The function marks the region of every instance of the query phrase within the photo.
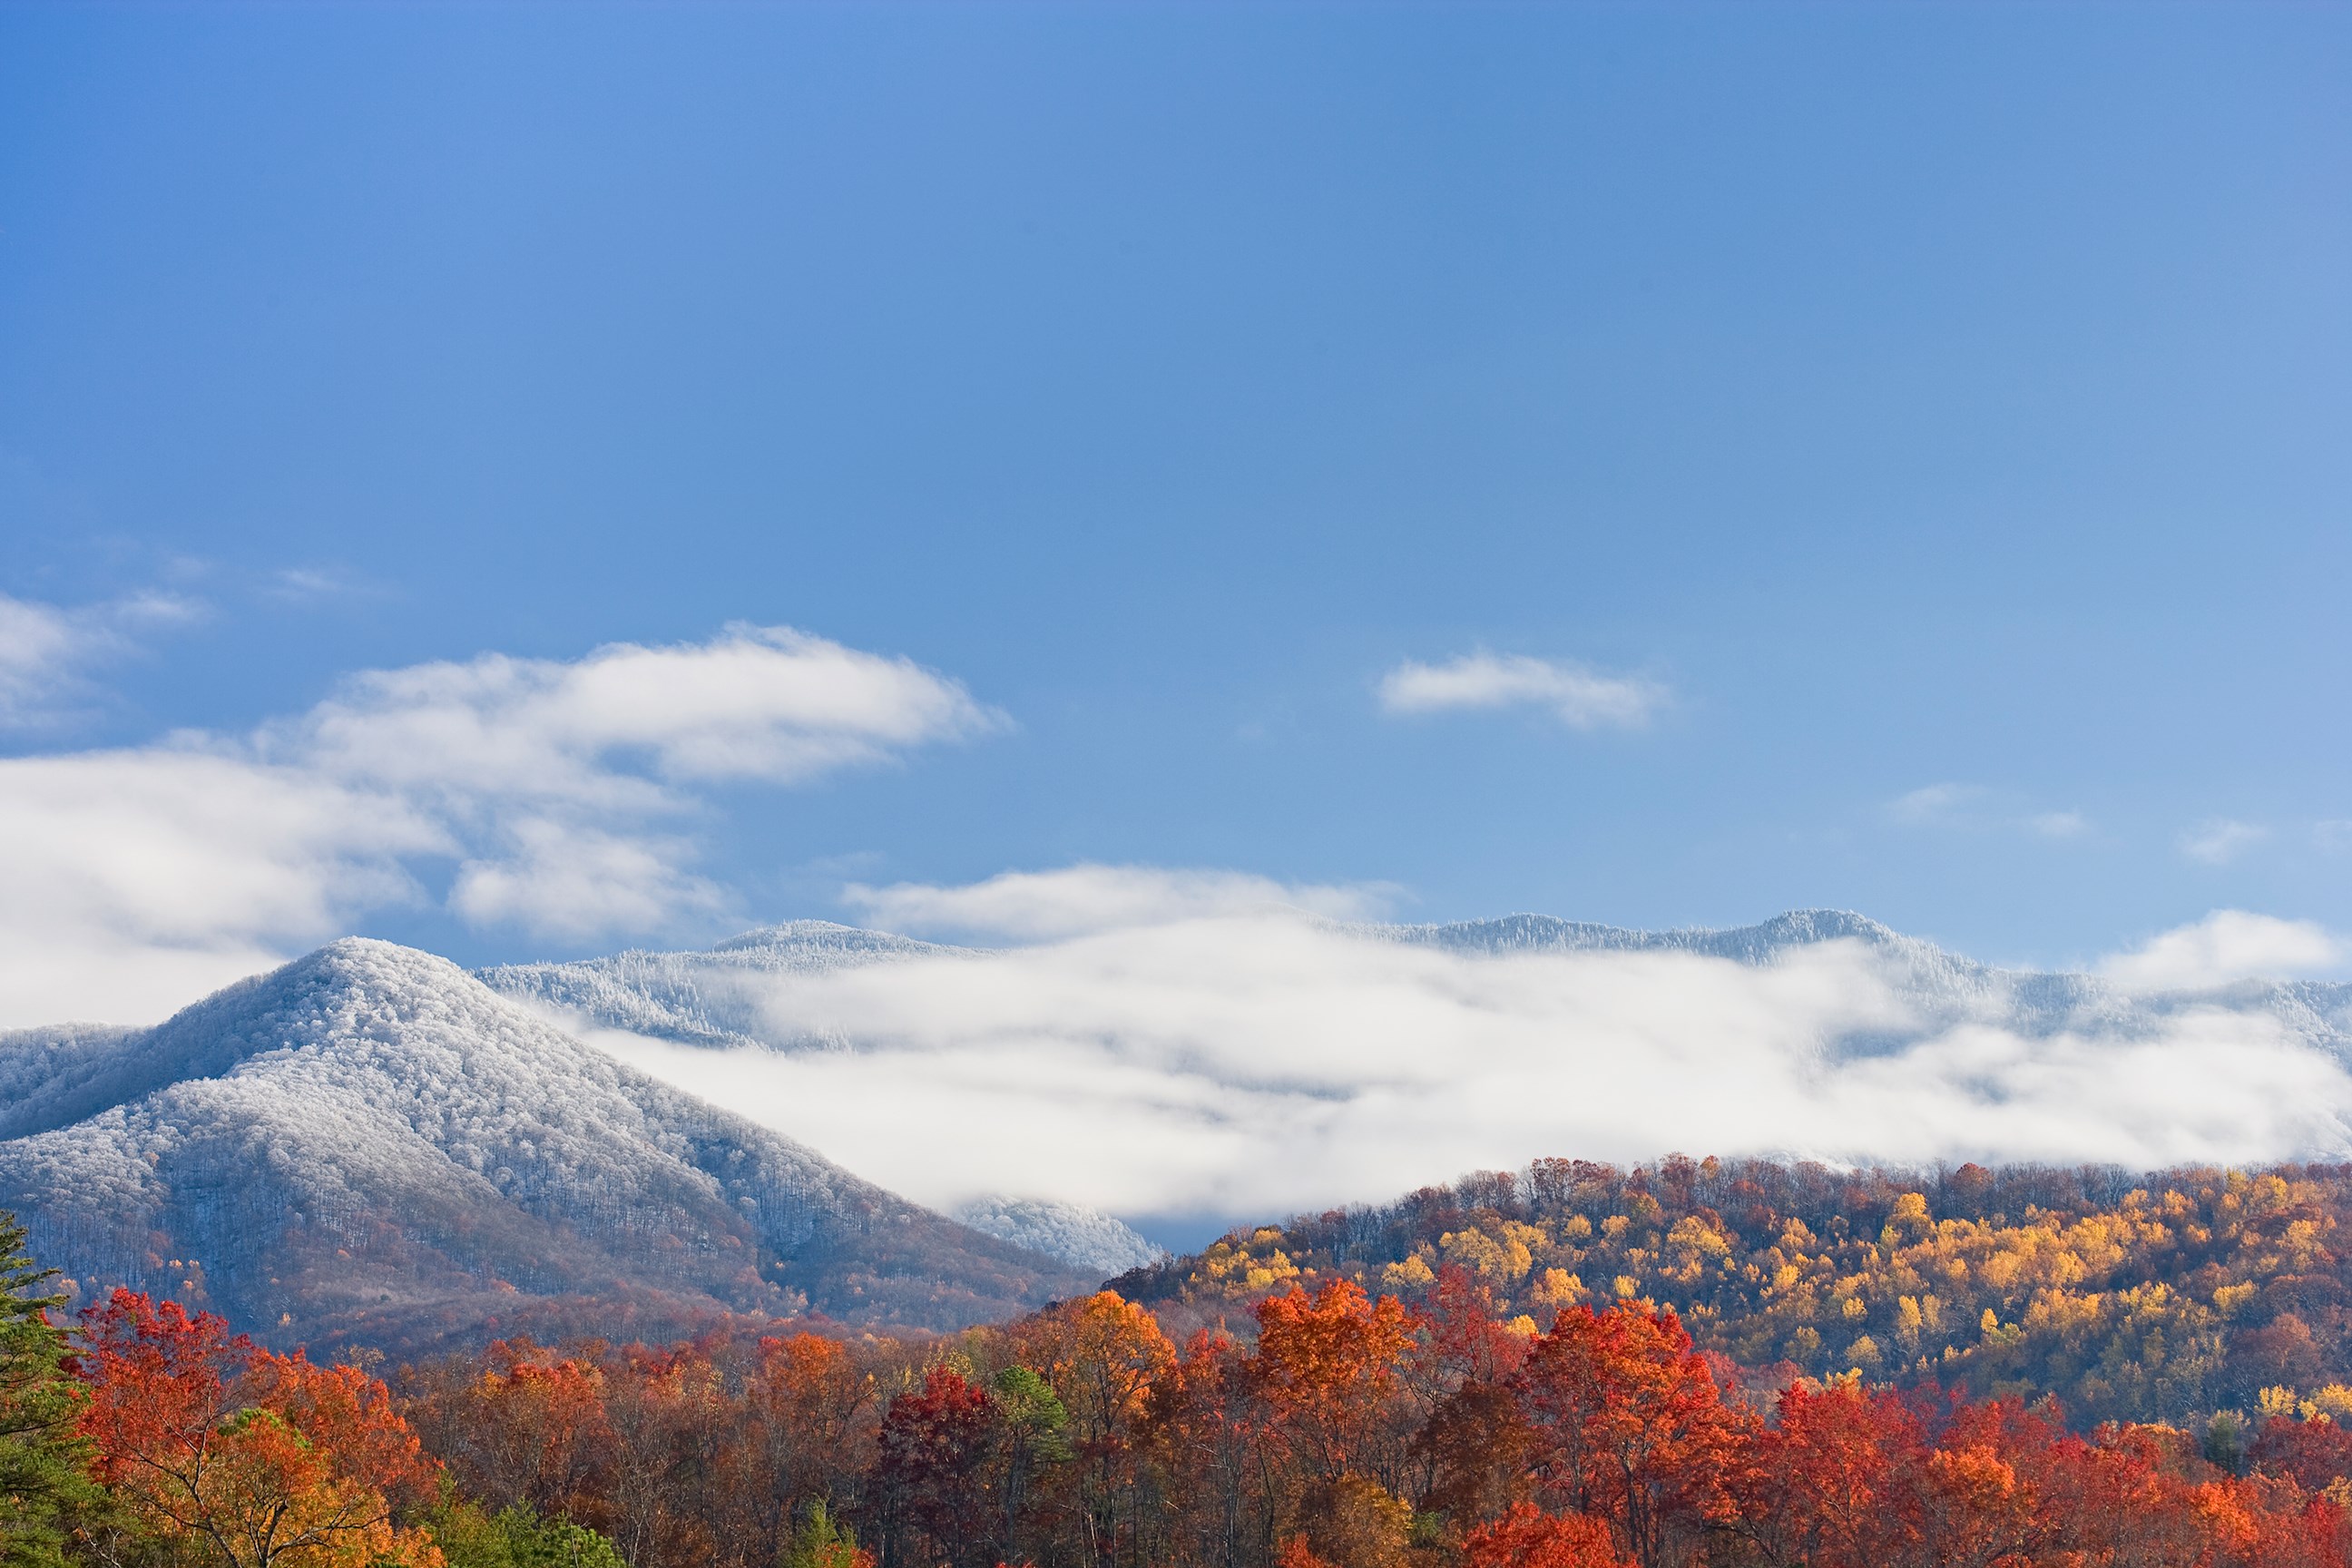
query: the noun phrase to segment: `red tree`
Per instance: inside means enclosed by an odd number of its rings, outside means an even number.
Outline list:
[[[1535,1439],[1535,1465],[1541,1491],[1566,1510],[1606,1519],[1641,1568],[1661,1568],[1674,1542],[1690,1537],[1731,1511],[1727,1482],[1753,1424],[1745,1412],[1724,1404],[1710,1371],[1675,1313],[1627,1303],[1598,1314],[1586,1306],[1561,1312],[1551,1331],[1538,1338],[1513,1382]]]
[[[946,1365],[932,1366],[922,1389],[895,1395],[887,1407],[879,1437],[881,1474],[890,1510],[958,1568],[986,1562],[992,1513],[985,1474],[995,1446],[994,1407],[987,1392]]]
[[[1612,1531],[1603,1522],[1584,1515],[1549,1515],[1528,1503],[1517,1503],[1500,1519],[1472,1531],[1464,1543],[1463,1568],[1625,1568]]]
[[[1781,1392],[1772,1426],[1754,1436],[1749,1459],[1731,1479],[1738,1503],[1738,1532],[1750,1540],[1769,1563],[1826,1568],[1881,1568],[1906,1561],[1917,1548],[1922,1523],[1916,1481],[1927,1464],[1927,1435],[1917,1412],[1896,1393],[1844,1386],[1811,1390],[1798,1384]]]

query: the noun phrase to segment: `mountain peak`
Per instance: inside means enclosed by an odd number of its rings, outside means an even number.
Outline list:
[[[304,1336],[328,1318],[354,1334],[405,1346],[572,1299],[625,1294],[677,1323],[730,1310],[786,1316],[817,1310],[845,1320],[949,1329],[1012,1313],[1090,1281],[864,1183],[800,1144],[635,1072],[529,1013],[446,960],[389,942],[352,937],[215,994],[152,1029],[0,1045],[0,1207],[15,1208],[32,1228],[37,1254],[66,1268],[86,1291],[121,1281],[226,1309],[240,1322]]]

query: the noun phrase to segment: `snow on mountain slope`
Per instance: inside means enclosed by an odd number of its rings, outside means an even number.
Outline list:
[[[1058,1258],[1074,1267],[1108,1277],[1150,1265],[1168,1254],[1122,1221],[1096,1209],[1066,1202],[995,1196],[970,1201],[952,1211],[959,1222],[1034,1251]]]
[[[139,1029],[113,1026],[68,1025],[0,1033],[0,1140],[75,1121],[125,1098],[121,1084],[136,1080]]]
[[[633,1033],[684,1044],[725,1047],[772,1043],[760,1016],[757,991],[744,981],[763,975],[818,973],[906,959],[975,952],[822,921],[803,921],[751,930],[702,952],[628,951],[614,956],[571,963],[499,965],[479,972],[479,978],[496,991]]]
[[[0,1037],[0,1205],[28,1224],[36,1255],[66,1269],[85,1292],[121,1281],[201,1300],[286,1338],[319,1339],[320,1330],[400,1347],[528,1322],[571,1298],[625,1301],[647,1322],[679,1322],[725,1310],[949,1328],[1011,1314],[1092,1282],[1043,1258],[898,1199],[789,1140],[624,1067],[510,1003],[444,960],[384,942],[350,939],[212,996],[150,1030],[51,1029]]]

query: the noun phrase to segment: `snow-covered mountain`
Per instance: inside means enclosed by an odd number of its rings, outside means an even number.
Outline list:
[[[2352,984],[2246,981],[2218,988],[2162,992],[2129,988],[2091,974],[2003,969],[1968,959],[1850,911],[1808,909],[1746,927],[1650,931],[1528,914],[1448,924],[1349,926],[1354,934],[1465,954],[1679,951],[1750,964],[1767,964],[1795,950],[1832,942],[1859,942],[1884,964],[1916,1022],[1899,1035],[1854,1037],[1831,1043],[1838,1055],[1857,1055],[1889,1048],[1965,1022],[1995,1026],[2032,1038],[2071,1030],[2125,1035],[2150,1032],[2190,1008],[2269,1014],[2301,1038],[2352,1066]],[[504,966],[480,973],[494,990],[566,1010],[597,1024],[686,1044],[799,1048],[836,1044],[819,1034],[780,1027],[760,1006],[756,975],[816,972],[946,955],[986,961],[988,950],[944,946],[819,921],[800,921],[752,931],[702,952],[628,952],[579,963]]]
[[[282,1339],[351,1339],[405,1349],[487,1332],[575,1329],[580,1314],[606,1336],[668,1331],[724,1310],[949,1329],[1013,1314],[1099,1279],[903,1201],[787,1139],[615,1063],[439,958],[381,942],[350,939],[215,994],[149,1030],[67,1027],[0,1036],[0,1205],[26,1222],[36,1255],[65,1269],[85,1293],[120,1281],[211,1305]]]

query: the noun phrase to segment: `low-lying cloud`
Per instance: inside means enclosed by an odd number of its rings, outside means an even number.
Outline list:
[[[2020,1033],[1979,1011],[1926,1017],[1883,956],[1857,942],[1821,942],[1759,965],[1679,952],[1485,954],[1446,950],[1291,912],[1259,910],[1133,926],[1005,952],[744,980],[782,1050],[709,1051],[608,1033],[595,1037],[638,1066],[801,1138],[862,1173],[938,1205],[996,1191],[1098,1205],[1129,1215],[1204,1214],[1238,1217],[1390,1197],[1420,1184],[1551,1153],[1634,1160],[1670,1152],[1789,1153],[1843,1161],[2031,1160],[2149,1166],[2344,1152],[2352,1118],[2352,1077],[2270,1015],[2214,1005],[2175,1009],[2155,1027]]]
[[[1436,664],[1407,660],[1385,674],[1377,691],[1383,710],[1394,715],[1418,715],[1451,710],[1533,707],[1547,710],[1570,728],[1635,727],[1644,723],[1669,699],[1665,687],[1642,678],[1605,675],[1577,665],[1522,656],[1477,652]]]
[[[610,931],[648,932],[725,905],[725,891],[693,870],[696,845],[677,825],[698,804],[697,786],[745,780],[784,785],[989,730],[1003,721],[953,681],[918,666],[787,629],[737,626],[708,643],[667,647],[614,644],[572,661],[484,657],[357,675],[311,710],[240,736],[180,732],[151,745],[0,759],[0,1026],[80,1018],[142,1022],[331,934],[366,909],[432,899],[425,876],[447,874],[447,905],[464,920],[575,938]],[[49,631],[35,628],[16,668],[68,679]]]

